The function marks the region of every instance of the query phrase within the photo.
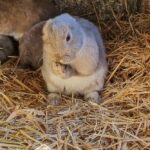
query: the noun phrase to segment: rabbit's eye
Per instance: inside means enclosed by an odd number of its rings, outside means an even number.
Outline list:
[[[68,34],[66,38],[66,41],[69,42],[71,38],[70,34]]]

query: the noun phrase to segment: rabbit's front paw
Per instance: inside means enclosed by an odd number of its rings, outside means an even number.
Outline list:
[[[84,97],[85,100],[90,101],[95,103],[100,104],[101,100],[101,98],[98,92],[93,92],[86,94]]]
[[[48,101],[50,105],[57,106],[61,104],[62,100],[59,94],[55,93],[50,93],[48,96]]]
[[[69,78],[72,74],[72,69],[69,65],[65,65],[58,63],[53,63],[52,65],[52,69],[55,74],[63,78]]]

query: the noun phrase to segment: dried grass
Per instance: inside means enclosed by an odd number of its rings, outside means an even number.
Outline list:
[[[140,14],[142,15],[131,16],[128,21],[117,19],[116,22],[105,26],[103,30],[105,36],[108,53],[109,71],[106,81],[105,87],[102,93],[103,102],[100,106],[92,103],[88,103],[73,97],[62,96],[63,104],[56,107],[50,106],[46,100],[46,88],[39,70],[36,72],[20,70],[15,67],[16,59],[12,59],[5,64],[1,66],[0,73],[0,149],[9,150],[15,149],[22,150],[34,149],[42,144],[46,144],[54,150],[104,150],[146,150],[150,149],[150,15]]]

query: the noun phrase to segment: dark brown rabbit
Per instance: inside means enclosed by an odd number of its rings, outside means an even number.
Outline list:
[[[43,21],[39,23],[38,23],[32,27],[31,28],[31,29],[26,32],[25,33],[21,39],[19,45],[19,67],[24,68],[30,68],[35,70],[36,69],[40,67],[42,63],[43,52],[43,48],[42,31],[44,26],[46,22],[47,21]]]
[[[49,0],[0,0],[0,35],[7,36],[11,36],[18,40],[23,36],[24,32],[25,32],[30,29],[33,25],[41,21],[46,20],[56,15],[58,11],[57,10],[55,5]],[[4,60],[3,53],[3,46],[1,49],[0,57],[0,61],[6,61],[8,57],[6,56]],[[14,49],[11,53],[9,49],[7,54],[11,55],[14,51]]]

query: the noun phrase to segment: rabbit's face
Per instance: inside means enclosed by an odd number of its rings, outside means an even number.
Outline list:
[[[49,45],[49,47],[51,48],[47,49],[47,53],[49,53],[50,57],[55,61],[59,62],[63,64],[67,64],[71,63],[76,56],[77,54],[80,50],[83,44],[83,32],[80,26],[76,21],[74,18],[67,14],[63,14],[48,21],[45,26],[44,29],[44,42]]]

